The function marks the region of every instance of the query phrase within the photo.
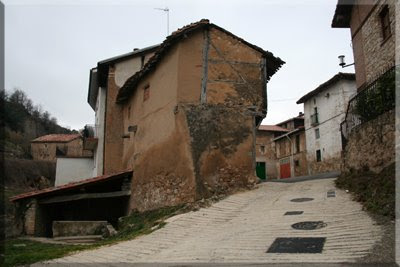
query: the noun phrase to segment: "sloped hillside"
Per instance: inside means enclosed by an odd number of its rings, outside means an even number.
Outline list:
[[[55,133],[70,133],[74,132],[57,124],[57,119],[53,117],[39,105],[34,105],[33,103],[22,90],[14,90],[11,94],[6,91],[0,92],[0,95],[3,109],[1,113],[0,122],[1,129],[2,129],[0,138],[1,142],[0,147],[0,152],[7,158],[30,158],[30,141],[40,136]]]

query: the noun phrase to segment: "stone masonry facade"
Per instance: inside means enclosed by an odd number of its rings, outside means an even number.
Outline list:
[[[395,111],[393,110],[383,114],[375,119],[367,122],[353,129],[349,136],[347,144],[344,151],[344,166],[343,171],[348,172],[351,168],[356,170],[361,169],[366,165],[371,170],[375,172],[379,172],[385,167],[394,162],[395,156]]]

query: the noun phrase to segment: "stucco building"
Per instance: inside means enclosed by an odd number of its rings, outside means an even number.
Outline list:
[[[394,113],[395,103],[396,35],[396,9],[399,10],[399,1],[389,0],[355,0],[351,1],[339,0],[337,4],[332,23],[332,28],[350,28],[356,75],[357,95],[350,100],[344,121],[341,126],[341,131],[345,142],[343,170],[347,171],[352,168],[359,169],[365,166],[374,171],[379,171],[383,168],[395,162],[395,117]],[[398,50],[397,56],[400,55]]]
[[[256,172],[258,177],[262,180],[270,179],[274,179],[278,178],[276,152],[274,138],[275,138],[290,131],[289,130],[275,125],[260,125],[257,130],[256,135]]]
[[[305,129],[307,159],[310,173],[313,174],[340,170],[342,162],[342,138],[340,128],[340,124],[345,118],[349,99],[355,95],[357,91],[355,80],[355,75],[351,73],[339,73],[320,85],[315,89],[309,92],[298,100],[297,104],[304,103]]]
[[[273,139],[275,143],[276,155],[277,162],[276,167],[278,175],[278,178],[286,178],[298,176],[307,175],[308,173],[308,169],[306,153],[306,144],[304,124],[304,114],[300,113],[297,117],[294,117],[276,125],[283,128],[288,129],[288,132]]]

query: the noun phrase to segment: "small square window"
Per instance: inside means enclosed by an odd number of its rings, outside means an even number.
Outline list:
[[[297,166],[298,168],[299,164],[299,160],[295,160],[294,162],[295,166]]]
[[[265,147],[266,146],[262,145],[260,147],[260,151],[263,155],[265,152]]]
[[[144,88],[143,98],[143,102],[148,100],[150,96],[150,86],[148,85],[147,84]]]
[[[315,128],[315,138],[318,139],[320,138],[320,132],[318,127],[316,130]]]
[[[321,155],[321,151],[320,150],[316,150],[316,160],[317,162],[321,162],[322,158]]]

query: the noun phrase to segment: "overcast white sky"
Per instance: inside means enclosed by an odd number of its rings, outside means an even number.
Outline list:
[[[16,87],[25,91],[30,98],[58,119],[59,124],[77,129],[94,122],[94,112],[87,103],[87,94],[89,79],[89,70],[101,60],[132,51],[134,47],[141,48],[162,42],[166,36],[166,14],[153,8],[169,6],[170,12],[170,32],[187,24],[205,18],[235,34],[283,59],[286,63],[272,78],[268,86],[268,115],[262,124],[274,124],[297,115],[304,107],[295,103],[299,98],[339,72],[354,72],[353,66],[343,69],[338,66],[338,55],[345,54],[347,63],[352,63],[353,59],[349,29],[334,29],[330,28],[337,0],[266,0],[262,1],[212,0],[191,1],[175,0],[146,1],[54,0],[6,0],[5,5],[5,89],[10,90]]]

